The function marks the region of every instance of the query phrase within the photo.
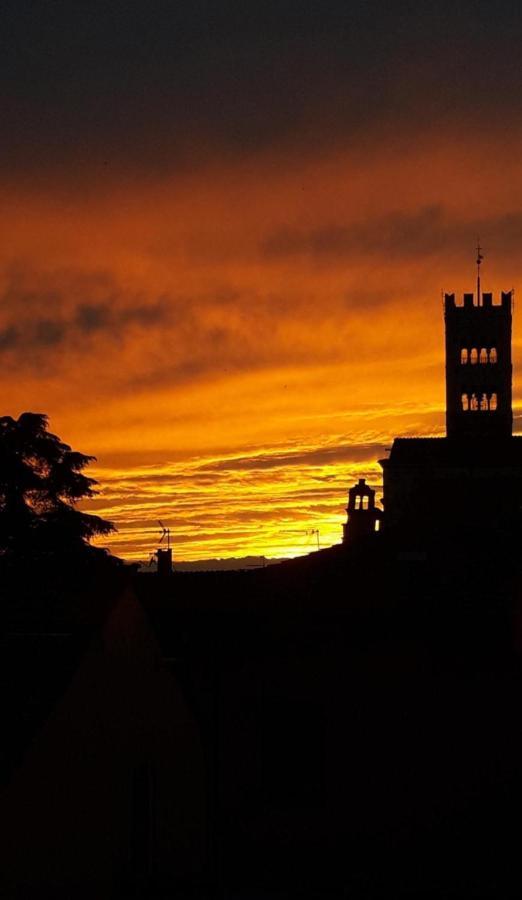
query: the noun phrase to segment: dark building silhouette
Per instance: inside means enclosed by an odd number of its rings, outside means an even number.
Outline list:
[[[512,292],[502,292],[500,302],[494,303],[491,293],[480,294],[480,280],[476,295],[464,294],[462,306],[456,303],[454,294],[445,294],[447,436],[443,438],[395,438],[389,457],[380,461],[383,469],[385,524],[387,528],[402,526],[412,529],[449,534],[453,531],[514,529],[518,524],[522,507],[522,438],[512,436],[512,378],[511,345]]]
[[[173,570],[172,561],[172,548],[166,549],[159,549],[156,551],[157,563],[157,574],[161,577],[171,575]]]
[[[512,292],[502,292],[499,304],[495,304],[491,293],[485,293],[475,299],[472,293],[464,294],[463,305],[456,305],[454,294],[446,294],[444,302],[446,341],[446,429],[448,438],[481,437],[504,438],[512,435],[512,374],[511,349]]]
[[[361,478],[348,492],[349,497],[347,509],[348,519],[343,528],[343,544],[374,533],[378,529],[378,525],[382,513],[375,504],[375,490],[367,485],[365,479]]]
[[[151,897],[155,882],[167,883],[176,897],[187,881],[196,888],[204,879],[206,832],[205,767],[201,737],[177,678],[170,672],[143,610],[129,590],[116,593],[108,610],[96,611],[100,594],[108,593],[106,586],[97,584],[81,614],[81,626],[70,613],[45,612],[27,622],[17,611],[14,622],[2,614],[2,683],[0,689],[4,735],[0,763],[0,822],[3,830],[0,851],[0,897]]]
[[[511,373],[502,369],[500,321],[510,327],[510,304],[491,320],[483,302],[466,332],[466,314],[447,303],[448,392],[489,395],[489,408],[460,411],[446,438],[396,438],[389,459],[383,461],[386,527],[376,540],[370,539],[382,514],[363,478],[350,490],[343,544],[270,566],[235,572],[179,572],[171,579],[124,569],[79,585],[21,577],[3,582],[0,609],[0,697],[3,731],[0,749],[0,896],[23,900],[29,897],[204,900],[300,896],[301,900],[412,896],[435,898],[515,896],[521,892],[522,731],[518,714],[522,676],[522,569],[518,520],[522,499],[522,438],[512,437],[499,410],[510,413]],[[477,348],[479,361],[462,363],[461,381],[453,352]],[[492,424],[469,431],[464,417],[468,412]],[[481,349],[498,354],[482,364],[489,377],[479,375]]]

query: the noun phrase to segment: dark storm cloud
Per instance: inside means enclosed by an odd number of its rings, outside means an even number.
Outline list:
[[[110,307],[106,304],[96,303],[98,304],[83,304],[79,306],[76,312],[75,321],[78,328],[86,334],[106,329],[110,325],[111,315]]]
[[[16,260],[9,262],[2,274],[4,285],[0,295],[0,309],[18,318],[43,318],[42,311],[52,312],[55,319],[72,307],[80,308],[84,302],[88,305],[117,306],[121,293],[121,289],[113,275],[109,271],[95,270],[91,271],[73,267],[65,268],[47,269],[37,268],[28,259]],[[139,298],[134,297],[134,302],[139,302]]]
[[[0,354],[5,351],[15,348],[19,342],[20,338],[20,332],[12,325],[10,325],[0,330]]]
[[[51,350],[66,343],[72,343],[82,336],[102,332],[113,337],[122,335],[126,327],[134,321],[143,325],[149,320],[148,308],[141,308],[118,311],[94,307],[89,311],[89,306],[84,306],[70,319],[53,319],[49,318],[28,320],[19,326],[9,325],[0,332],[0,353],[16,348],[38,350]]]
[[[488,243],[488,249],[498,255],[520,252],[520,236],[522,232],[522,211],[517,211],[480,220],[474,217],[473,222],[457,221],[441,208],[431,206],[412,213],[393,213],[343,227],[334,225],[306,231],[294,228],[281,229],[267,238],[260,249],[266,258],[290,257],[298,255],[304,255],[331,260],[374,255],[381,260],[396,262],[433,255],[452,255],[456,248],[467,247],[478,232]]]
[[[72,324],[77,330],[85,334],[100,332],[118,333],[123,329],[133,324],[144,326],[153,326],[166,321],[168,315],[165,303],[159,302],[116,309],[109,303],[98,302],[100,303],[83,303],[76,310]]]
[[[67,329],[66,323],[58,320],[48,319],[44,319],[35,322],[32,328],[32,332],[30,342],[33,346],[37,346],[45,348],[51,348],[63,342],[65,338]]]
[[[303,154],[313,141],[328,145],[339,135],[356,140],[371,126],[385,124],[398,131],[451,121],[488,124],[518,107],[518,93],[522,85],[519,54],[521,32],[520,9],[517,3],[462,0],[455,4],[343,0],[234,0],[154,0],[91,0],[87,3],[4,0],[0,41],[0,75],[3,87],[1,163],[6,167],[38,168],[52,164],[120,166],[155,162],[158,167],[218,154],[243,153],[289,140],[299,142]]]
[[[25,272],[18,268],[7,279],[7,285],[0,299],[0,307],[6,320],[0,330],[0,355],[17,350],[17,365],[22,366],[38,362],[45,356],[51,358],[56,351],[66,345],[77,348],[79,343],[91,337],[105,336],[114,339],[122,337],[133,326],[141,328],[156,326],[167,321],[170,316],[166,298],[147,302],[144,298],[124,294],[109,275],[100,273],[62,272],[41,275],[29,270]],[[97,298],[90,302],[80,299],[91,291]],[[42,279],[41,289],[33,285]],[[98,299],[101,292],[106,299]]]
[[[292,363],[310,363],[310,351],[305,342],[274,343],[274,313],[283,318],[295,317],[298,307],[306,311],[306,303],[301,301],[301,307],[290,297],[229,289],[219,281],[215,288],[198,291],[147,292],[134,290],[107,271],[68,268],[47,270],[18,262],[7,267],[3,274],[4,288],[0,293],[0,354],[9,355],[9,367],[34,367],[43,362],[60,366],[93,351],[102,339],[120,343],[130,334],[138,348],[142,339],[154,335],[154,352],[145,356],[145,364],[134,369],[120,368],[115,376],[121,389],[131,391],[204,380],[208,378],[231,377],[234,373],[249,372]],[[74,357],[57,353],[57,349],[72,350]],[[332,360],[333,350],[328,347],[328,358]]]
[[[221,471],[256,470],[271,469],[292,466],[321,466],[334,464],[342,462],[360,462],[370,460],[374,458],[376,451],[375,445],[340,444],[331,447],[319,448],[303,451],[287,452],[227,459],[204,466],[200,469],[217,472]]]

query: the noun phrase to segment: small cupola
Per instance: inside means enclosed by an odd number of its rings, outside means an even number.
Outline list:
[[[367,485],[365,479],[361,478],[348,492],[347,521],[343,527],[343,543],[351,542],[360,537],[375,533],[378,529],[382,511],[375,504],[375,490]]]

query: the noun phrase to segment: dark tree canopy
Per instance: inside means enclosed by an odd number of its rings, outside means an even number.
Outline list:
[[[44,562],[53,559],[77,559],[104,553],[89,545],[89,540],[95,536],[107,534],[114,530],[113,524],[99,517],[82,512],[76,508],[77,501],[94,496],[97,482],[83,474],[83,470],[95,458],[75,451],[47,429],[47,415],[25,412],[17,419],[7,416],[0,418],[0,560],[6,563],[21,564],[25,561]]]

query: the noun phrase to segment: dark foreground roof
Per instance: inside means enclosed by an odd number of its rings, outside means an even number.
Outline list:
[[[445,438],[396,438],[393,443],[389,458],[380,460],[381,465],[427,465],[470,467],[477,466],[511,466],[522,467],[522,436],[516,436],[503,440],[492,440],[470,441]]]

